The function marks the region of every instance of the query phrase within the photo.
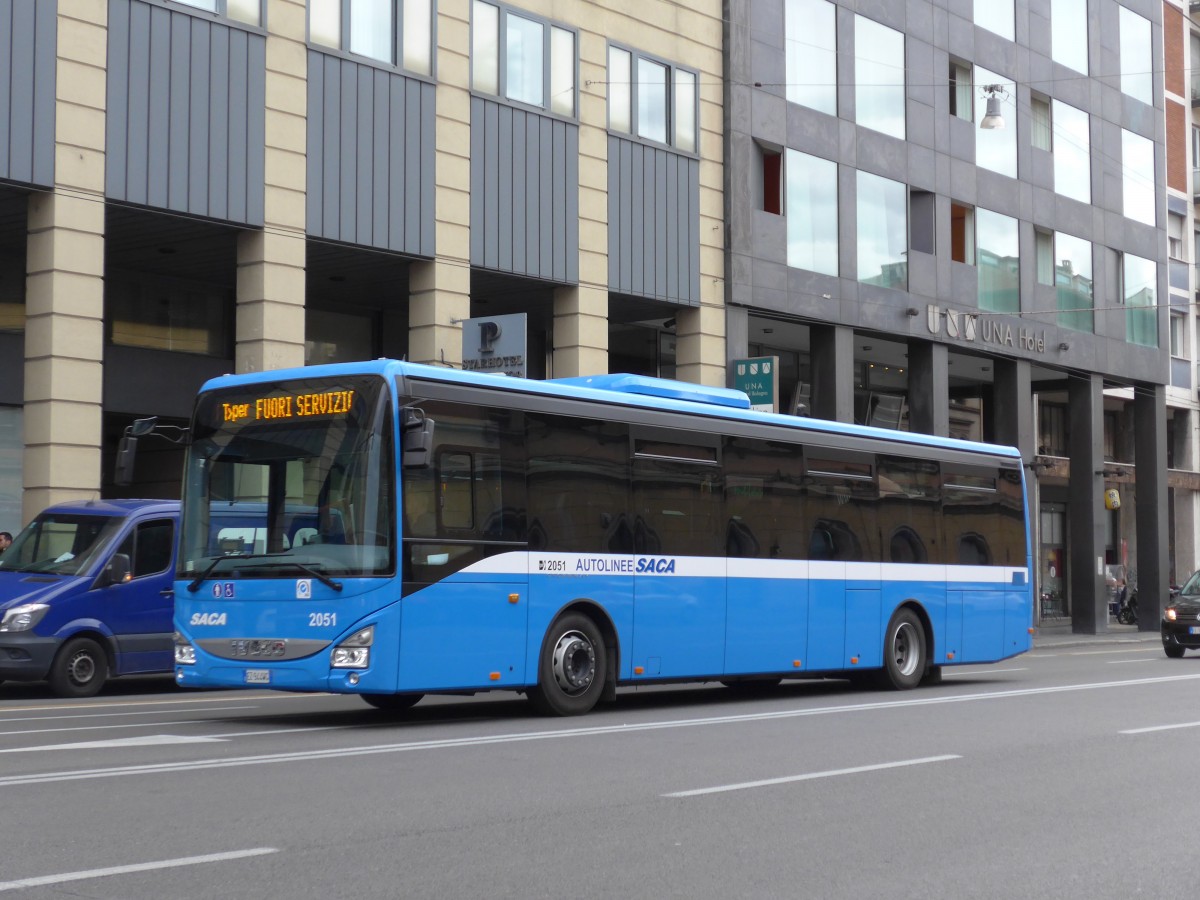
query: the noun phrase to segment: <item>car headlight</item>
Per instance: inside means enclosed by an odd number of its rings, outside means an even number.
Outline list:
[[[196,661],[196,655],[194,646],[177,631],[174,634],[174,660],[176,664],[185,665],[194,665]]]
[[[369,626],[356,632],[334,648],[331,655],[331,668],[368,668],[370,657],[370,647],[373,643],[374,627]]]
[[[1165,620],[1173,622],[1177,620],[1177,610],[1173,607],[1168,607],[1164,612],[1164,618]]]
[[[49,608],[48,604],[36,603],[29,603],[12,608],[4,612],[3,618],[0,622],[0,632],[17,632],[26,631],[32,628],[42,619]]]

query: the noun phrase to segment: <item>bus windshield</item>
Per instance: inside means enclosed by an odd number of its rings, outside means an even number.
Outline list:
[[[366,376],[261,383],[206,393],[198,398],[184,478],[181,542],[177,575],[180,579],[381,576],[395,571],[394,457],[387,389],[382,379]]]

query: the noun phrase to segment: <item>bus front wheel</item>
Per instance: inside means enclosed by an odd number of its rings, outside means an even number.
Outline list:
[[[600,632],[593,619],[579,613],[569,613],[556,620],[547,634],[539,660],[538,683],[528,694],[536,709],[545,714],[562,716],[583,714],[591,710],[602,696],[607,676],[607,650]]]
[[[387,712],[399,712],[409,709],[421,700],[424,695],[420,693],[404,693],[402,694],[361,694],[362,699],[369,705],[377,709]]]
[[[914,612],[906,608],[896,611],[887,627],[884,649],[884,684],[898,690],[914,689],[926,674],[927,655],[924,629]]]

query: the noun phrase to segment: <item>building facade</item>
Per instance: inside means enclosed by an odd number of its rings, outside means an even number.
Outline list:
[[[180,449],[143,442],[137,482],[126,491],[110,483],[112,453],[127,424],[146,414],[184,425],[195,390],[211,374],[380,356],[462,365],[469,320],[521,314],[524,374],[538,379],[623,370],[725,385],[737,359],[777,357],[783,411],[1014,444],[1025,454],[1034,505],[1042,615],[1071,614],[1080,630],[1104,629],[1105,573],[1123,565],[1148,597],[1195,567],[1198,465],[1191,271],[1184,262],[1196,217],[1170,137],[1193,121],[1182,67],[1196,54],[1182,9],[1162,0],[893,0],[859,6],[847,0],[608,0],[0,0],[0,193],[0,528],[14,529],[51,501],[90,496],[176,496]]]

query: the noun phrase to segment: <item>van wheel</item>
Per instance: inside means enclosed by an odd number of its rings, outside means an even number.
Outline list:
[[[80,637],[70,640],[61,649],[55,658],[47,679],[52,690],[57,696],[77,698],[94,696],[100,691],[108,678],[109,668],[107,657],[102,647],[95,640]]]
[[[603,694],[607,676],[607,649],[599,630],[591,617],[578,613],[568,613],[555,621],[546,636],[539,663],[537,685],[529,691],[529,699],[542,714],[563,716],[583,714],[591,710]]]

